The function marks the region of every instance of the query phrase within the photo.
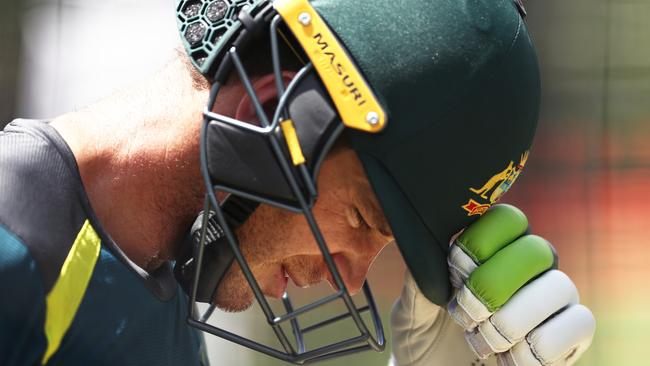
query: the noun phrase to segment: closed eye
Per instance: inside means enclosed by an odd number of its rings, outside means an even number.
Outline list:
[[[346,209],[346,216],[347,220],[351,227],[356,229],[363,228],[371,228],[367,222],[364,218],[360,211],[354,206],[348,206]]]

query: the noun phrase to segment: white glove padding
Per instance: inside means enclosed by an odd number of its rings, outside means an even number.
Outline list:
[[[390,365],[399,366],[421,366],[444,365],[465,366],[476,365],[497,366],[496,358],[492,357],[480,362],[471,350],[465,340],[463,329],[457,326],[445,309],[432,303],[421,293],[409,272],[407,271],[401,296],[394,305],[391,316],[392,348],[393,353]]]
[[[575,285],[563,272],[552,269],[556,263],[553,249],[544,239],[531,235],[520,236],[527,230],[527,221],[522,212],[509,205],[496,205],[471,226],[453,243],[448,260],[453,283],[459,290],[448,306],[449,313],[466,331],[466,339],[478,356],[484,358],[496,353],[500,365],[532,366],[547,365],[572,365],[590,345],[595,329],[595,321],[590,311],[578,303],[579,299]]]

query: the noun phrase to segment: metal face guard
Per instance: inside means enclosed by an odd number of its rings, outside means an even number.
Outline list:
[[[190,298],[188,323],[198,329],[290,363],[301,364],[319,361],[367,350],[384,351],[385,339],[381,322],[369,285],[365,283],[362,290],[368,305],[358,308],[349,294],[312,212],[317,196],[316,178],[321,164],[327,153],[345,127],[311,63],[307,63],[298,73],[285,90],[282,80],[278,39],[282,19],[269,4],[254,14],[240,13],[243,29],[227,50],[216,72],[204,116],[201,132],[200,150],[201,168],[207,193],[203,217],[198,244],[192,258],[193,276],[188,290]],[[304,215],[329,270],[339,290],[300,308],[294,309],[288,295],[283,296],[284,314],[276,315],[272,310],[239,247],[232,222],[223,206],[217,199],[215,191],[225,192],[241,200],[267,204]],[[282,348],[278,349],[235,334],[207,323],[215,308],[213,303],[204,314],[197,314],[196,301],[206,301],[206,294],[214,294],[218,285],[211,281],[213,289],[202,288],[201,276],[207,261],[215,260],[213,254],[208,255],[206,249],[212,232],[208,221],[213,215],[224,234],[218,245],[227,245],[238,263]],[[252,34],[267,26],[269,30],[276,87],[281,98],[271,120],[266,115],[239,56]],[[211,111],[222,86],[232,70],[236,71],[250,98],[260,122],[259,126],[218,114]],[[341,320],[352,319],[360,334],[309,350],[304,343],[304,335]],[[301,327],[298,321],[299,316],[338,300],[342,301],[348,311],[306,327]],[[360,315],[365,311],[369,312],[375,331],[372,333]],[[293,343],[281,326],[285,321],[290,323],[293,335]]]

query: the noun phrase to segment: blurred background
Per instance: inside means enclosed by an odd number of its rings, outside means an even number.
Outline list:
[[[582,301],[594,311],[598,322],[595,342],[579,365],[647,365],[645,350],[650,342],[650,295],[647,291],[650,277],[650,249],[646,241],[649,233],[650,183],[650,65],[650,0],[530,0],[525,2],[529,15],[527,20],[538,49],[543,79],[542,113],[537,137],[525,172],[504,200],[519,206],[528,216],[535,232],[549,239],[559,251],[561,268],[573,278],[581,292]],[[0,25],[0,127],[15,117],[50,118],[81,107],[149,75],[171,58],[177,42],[172,0],[1,0]],[[370,277],[386,324],[392,303],[400,291],[403,265],[395,247],[386,250],[373,268]],[[280,363],[208,336],[211,356],[215,364],[240,365],[275,365]],[[253,326],[264,322],[254,311],[246,315],[216,319],[223,327],[243,329],[250,334],[259,331]],[[327,365],[384,365],[390,352],[379,354],[365,354]]]

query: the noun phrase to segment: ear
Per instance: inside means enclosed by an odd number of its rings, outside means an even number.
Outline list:
[[[259,100],[268,116],[273,113],[277,104],[279,99],[276,87],[276,83],[274,74],[267,74],[254,81],[253,86]],[[245,91],[243,96],[239,102],[235,114],[235,118],[242,121],[259,124],[260,120],[256,112],[250,97]],[[295,75],[295,72],[287,71],[283,71],[282,74],[283,83],[285,88]]]

